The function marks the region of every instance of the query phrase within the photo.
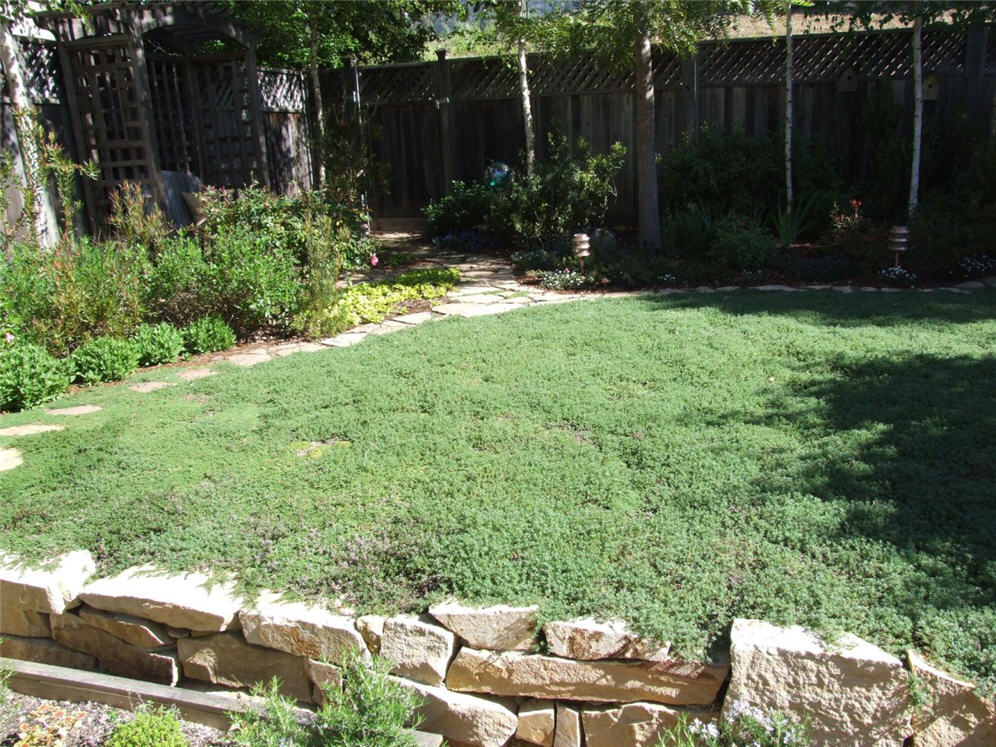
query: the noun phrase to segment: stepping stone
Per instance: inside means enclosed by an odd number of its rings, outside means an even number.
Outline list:
[[[449,295],[460,296],[473,295],[495,290],[492,286],[484,284],[473,284],[471,285],[457,285],[447,294]]]
[[[52,424],[31,424],[27,425],[17,426],[10,427],[0,430],[0,436],[23,436],[36,434],[51,431],[59,431],[64,430],[64,426]]]
[[[0,449],[0,472],[10,470],[20,466],[23,462],[20,452],[16,449],[10,448]]]
[[[859,289],[863,292],[875,292],[879,291],[879,288],[877,287],[864,286]]]
[[[939,290],[946,291],[958,294],[965,294],[969,292],[955,287],[942,287],[937,289]]]
[[[265,349],[261,349],[232,356],[226,359],[231,363],[235,365],[246,367],[252,366],[262,362],[268,361],[271,359]]]
[[[380,335],[398,331],[398,330],[407,328],[410,325],[394,321],[388,320],[373,328],[370,332],[370,334]]]
[[[803,286],[805,290],[826,290],[832,287],[829,285],[810,284],[810,285]]]
[[[474,304],[472,303],[451,303],[433,307],[432,311],[449,316],[474,317],[497,314],[521,308],[521,305],[508,303]]]
[[[430,320],[433,316],[431,312],[425,311],[427,312],[420,312],[394,317],[393,321],[409,325],[418,325]]]
[[[503,299],[497,295],[472,294],[474,295],[460,295],[458,298],[460,303],[477,304],[490,304],[497,303]]]
[[[140,393],[148,393],[169,387],[174,386],[174,384],[168,382],[154,381],[142,382],[129,386],[130,390]]]
[[[300,343],[291,343],[268,349],[269,354],[276,357],[282,357],[301,352],[316,352],[325,349],[325,346],[317,343],[304,342]]]
[[[702,293],[710,293],[715,292],[713,288],[705,286],[699,286],[695,288],[695,292]]]
[[[741,288],[738,286],[722,286],[716,289],[718,291],[727,292],[739,290]],[[830,286],[824,286],[828,288]]]
[[[177,372],[177,377],[189,382],[218,374],[216,371],[206,368],[193,368]]]
[[[884,293],[896,293],[901,292],[901,289],[897,288],[884,287],[879,290]]]
[[[763,285],[761,286],[756,286],[755,289],[761,291],[770,291],[793,292],[797,291],[796,288],[784,285]]]
[[[981,281],[966,281],[956,285],[956,288],[967,290],[973,290],[982,289],[986,287],[985,283]]]
[[[366,332],[346,332],[334,337],[320,340],[320,343],[327,346],[340,347],[348,347],[356,344],[364,340],[368,333]]]
[[[849,286],[834,286],[832,290],[843,293],[853,293],[853,288]]]
[[[982,279],[982,281],[986,286],[991,287],[996,287],[996,276],[989,276]]]
[[[103,409],[99,406],[93,405],[81,405],[72,407],[48,409],[44,410],[45,413],[51,415],[58,415],[81,416],[94,413]]]

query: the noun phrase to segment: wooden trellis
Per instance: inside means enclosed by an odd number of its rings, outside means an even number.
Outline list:
[[[41,14],[41,21],[56,34],[78,156],[95,161],[101,171],[98,181],[83,183],[91,225],[99,228],[106,218],[112,192],[124,181],[137,181],[164,210],[167,202],[162,171],[175,171],[199,177],[205,183],[223,187],[240,187],[255,181],[268,182],[265,146],[261,123],[261,104],[253,40],[239,24],[205,4],[120,1],[86,7],[87,21],[64,14]]]

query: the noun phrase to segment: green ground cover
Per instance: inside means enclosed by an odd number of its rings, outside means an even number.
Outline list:
[[[721,640],[733,616],[755,616],[832,632],[847,629],[895,651],[911,645],[992,687],[996,682],[996,293],[766,293],[742,291],[566,304],[486,318],[433,323],[341,350],[293,356],[144,395],[121,386],[92,389],[67,398],[66,404],[99,403],[103,411],[74,420],[30,412],[2,417],[0,425],[66,421],[67,430],[16,439],[25,465],[0,475],[0,530],[4,549],[40,557],[71,548],[90,548],[105,572],[148,560],[167,567],[234,570],[248,588],[287,588],[311,597],[340,598],[365,610],[423,609],[432,600],[453,594],[470,601],[539,602],[544,617],[582,614],[625,617],[643,631],[674,642],[677,653],[698,657]],[[139,378],[172,377],[167,368]]]

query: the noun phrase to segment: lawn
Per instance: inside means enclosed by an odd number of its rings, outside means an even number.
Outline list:
[[[423,610],[431,600],[453,595],[472,601],[538,602],[543,618],[587,614],[624,617],[644,632],[673,641],[678,654],[700,657],[722,641],[733,616],[753,616],[834,632],[848,629],[895,652],[911,645],[992,688],[996,673],[996,293],[770,293],[741,291],[565,304],[473,320],[450,320],[368,340],[356,347],[291,357],[142,395],[114,385],[67,397],[66,404],[100,404],[103,411],[74,420],[30,412],[0,417],[0,425],[64,421],[67,430],[16,439],[25,465],[0,475],[0,544],[39,557],[79,546],[93,550],[104,572],[151,560],[165,567],[234,570],[247,588],[289,588],[309,597],[341,599],[364,611]],[[136,378],[171,378],[171,368]]]

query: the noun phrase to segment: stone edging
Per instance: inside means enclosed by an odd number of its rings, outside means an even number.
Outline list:
[[[932,708],[913,709],[909,671],[899,659],[848,633],[831,644],[799,627],[781,628],[762,621],[737,619],[731,631],[730,664],[689,662],[671,657],[667,646],[634,636],[623,622],[567,621],[546,623],[542,630],[549,653],[536,654],[536,607],[468,607],[455,602],[435,605],[422,616],[358,617],[265,594],[250,604],[238,596],[231,582],[213,582],[202,574],[167,574],[147,566],[92,581],[95,566],[88,551],[64,554],[47,570],[29,569],[7,556],[0,565],[0,656],[89,670],[98,670],[173,685],[190,679],[238,689],[278,675],[285,693],[307,703],[322,697],[318,685],[339,683],[338,665],[347,649],[380,655],[394,663],[394,679],[424,697],[422,728],[458,743],[488,747],[510,744],[604,747],[650,745],[682,715],[712,723],[732,709],[747,707],[786,713],[806,722],[818,744],[900,744],[915,731],[918,745],[982,744],[996,741],[996,706],[974,695],[974,685],[952,678],[911,652],[908,663],[920,687],[932,694]]]

